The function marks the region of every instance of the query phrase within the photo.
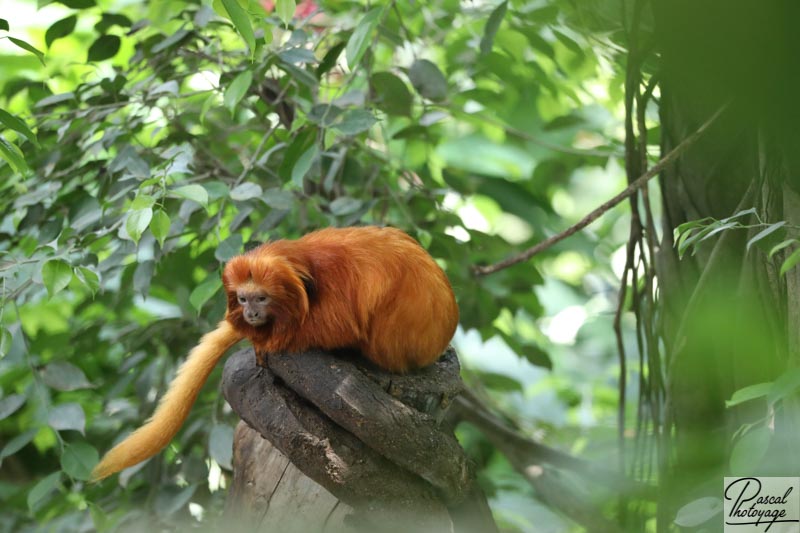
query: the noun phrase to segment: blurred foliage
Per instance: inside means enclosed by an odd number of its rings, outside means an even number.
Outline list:
[[[42,526],[55,530],[167,527],[211,520],[221,510],[231,463],[232,415],[217,390],[219,371],[212,377],[175,442],[165,453],[98,486],[84,482],[98,455],[147,417],[188,349],[224,315],[219,275],[225,260],[268,239],[294,238],[318,227],[389,223],[416,237],[444,267],[458,295],[462,323],[455,341],[464,362],[466,381],[532,437],[591,460],[616,464],[619,368],[612,325],[627,241],[627,206],[612,210],[586,231],[527,262],[482,279],[472,275],[470,266],[495,262],[565,228],[625,185],[623,146],[625,38],[616,21],[600,12],[578,12],[568,0],[362,2],[337,0],[295,3],[247,0],[119,2],[108,0],[38,1],[0,12],[0,354],[1,530],[22,531]],[[474,428],[463,426],[458,435],[480,466],[480,479],[500,524],[509,531],[573,529],[569,517],[533,500],[538,494]],[[646,110],[653,143],[658,143],[655,108]],[[624,316],[624,341],[635,354],[629,315]],[[615,495],[596,496],[598,505],[610,510]],[[638,359],[632,355],[627,369],[638,372]]]

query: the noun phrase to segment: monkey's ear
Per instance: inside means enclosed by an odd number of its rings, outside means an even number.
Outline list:
[[[317,289],[315,280],[309,275],[311,274],[300,274],[300,278],[303,284],[308,300],[311,301],[316,299],[316,293]]]

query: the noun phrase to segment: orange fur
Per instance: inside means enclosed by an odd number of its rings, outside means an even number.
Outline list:
[[[346,348],[356,349],[375,364],[390,371],[402,372],[432,364],[446,348],[454,333],[458,322],[458,310],[452,290],[444,273],[425,250],[404,232],[391,228],[363,227],[319,230],[296,240],[281,240],[265,244],[230,261],[222,274],[228,302],[226,321],[202,339],[179,372],[150,421],[110,451],[93,471],[92,479],[97,480],[137,463],[159,452],[175,435],[214,365],[229,347],[242,338],[249,339],[258,353],[297,352],[313,348],[328,350]],[[236,289],[255,286],[269,295],[268,322],[259,326],[252,326],[245,322]]]
[[[432,364],[444,350],[454,334],[458,319],[458,310],[450,284],[442,270],[419,244],[402,231],[392,228],[361,227],[319,230],[294,241],[284,240],[268,243],[230,261],[223,272],[223,282],[228,295],[227,320],[262,352],[295,352],[313,348],[329,349],[354,348],[376,364],[391,371],[401,372]],[[251,281],[261,287],[271,298],[271,323],[253,328],[245,322],[236,298],[236,289]]]

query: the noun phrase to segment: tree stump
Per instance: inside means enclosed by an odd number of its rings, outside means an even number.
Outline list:
[[[223,393],[233,409],[242,419],[234,438],[234,477],[225,512],[236,524],[246,520],[248,530],[275,531],[489,531],[496,530],[482,493],[473,489],[470,466],[451,429],[442,423],[447,409],[462,389],[457,356],[451,348],[433,366],[405,375],[394,375],[372,366],[364,358],[314,351],[295,354],[269,354],[266,367],[257,366],[253,349],[238,351],[226,363],[223,376]],[[466,529],[459,526],[466,507],[470,511]],[[475,520],[475,510],[480,509],[482,520]]]

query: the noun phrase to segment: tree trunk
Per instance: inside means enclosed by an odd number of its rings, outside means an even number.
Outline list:
[[[797,332],[800,328],[797,292],[797,268],[784,279],[777,275],[784,253],[770,261],[765,250],[753,245],[748,251],[747,241],[763,228],[723,231],[699,245],[695,255],[678,259],[672,232],[682,222],[710,217],[718,220],[753,207],[764,222],[800,221],[800,208],[795,191],[800,174],[795,89],[799,87],[795,55],[800,50],[793,24],[797,21],[798,5],[784,2],[662,0],[653,3],[661,63],[660,69],[662,150],[665,154],[722,107],[729,106],[709,132],[660,177],[664,208],[663,235],[656,261],[663,310],[661,323],[666,352],[666,425],[676,428],[672,449],[663,449],[661,455],[663,499],[659,508],[661,530],[671,524],[679,507],[701,496],[721,497],[721,476],[742,474],[730,469],[729,460],[734,434],[745,422],[764,426],[766,411],[763,400],[727,410],[724,404],[734,391],[751,384],[773,380],[798,360]],[[768,462],[754,456],[752,473],[778,472],[782,475],[799,475],[797,460],[780,454],[782,438],[795,432],[780,419],[796,409],[784,409],[776,419]],[[756,224],[757,216],[751,214],[739,220],[744,224]]]
[[[485,511],[478,521],[473,516],[465,531],[496,531],[482,493],[475,490],[467,460],[449,428],[442,424],[446,411],[461,389],[458,360],[451,349],[434,365],[408,375],[394,375],[369,366],[364,360],[350,360],[320,352],[269,355],[266,368],[258,367],[251,349],[234,354],[225,365],[223,388],[227,400],[247,425],[239,424],[234,443],[234,480],[226,513],[240,521],[245,515],[251,528],[266,531],[454,531],[454,523],[459,523],[465,498],[482,500]],[[465,511],[474,513],[475,505]]]

